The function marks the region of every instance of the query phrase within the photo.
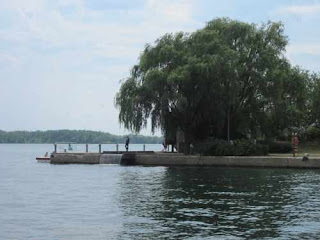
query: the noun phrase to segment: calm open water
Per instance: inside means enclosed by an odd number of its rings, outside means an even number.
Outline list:
[[[269,169],[177,167],[172,168],[162,167],[123,167],[115,165],[54,165],[36,162],[35,157],[42,155],[47,151],[52,151],[52,145],[12,144],[0,144],[0,239],[153,239],[320,239],[320,170]],[[147,145],[146,150],[161,150],[161,145]],[[115,145],[106,145],[104,149],[112,150]],[[142,145],[130,145],[138,150]],[[216,215],[219,219],[219,224],[215,223]]]

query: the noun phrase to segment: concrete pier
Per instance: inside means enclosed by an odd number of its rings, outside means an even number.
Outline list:
[[[209,156],[191,155],[187,156],[182,154],[174,153],[133,152],[132,152],[121,152],[122,155],[121,165],[130,165],[153,166],[217,166],[240,167],[261,167],[284,168],[311,168],[320,169],[320,157],[311,157],[306,161],[302,161],[302,157],[285,157],[263,156],[252,157],[247,156],[243,157],[235,156]],[[56,153],[52,154],[51,163],[54,164],[100,164],[100,159],[102,154],[119,154],[120,152],[105,152],[103,153]]]
[[[51,158],[50,163],[55,164],[99,164],[100,162],[101,153],[53,153],[51,156]]]
[[[158,153],[160,154],[155,154],[151,157],[146,154],[140,154],[136,155],[135,160],[135,165],[152,166],[217,166],[240,167],[261,167],[284,168],[316,168],[320,169],[320,157],[309,157],[309,160],[303,162],[301,157],[284,157],[262,156],[209,156],[191,155],[187,156],[182,154]]]
[[[112,152],[94,153],[53,153],[51,156],[50,163],[53,164],[100,164],[102,155],[106,154],[109,155],[115,154],[117,155],[121,154],[122,156],[120,163],[122,165],[134,165],[136,155],[142,153],[140,152],[132,152],[110,151]],[[151,156],[155,153],[153,152],[143,152],[148,155]]]

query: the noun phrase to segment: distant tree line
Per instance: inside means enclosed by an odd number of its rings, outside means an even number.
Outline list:
[[[126,136],[113,135],[109,133],[101,132],[97,131],[77,130],[59,130],[37,131],[0,131],[0,143],[48,143],[63,142],[86,143],[124,143]],[[153,144],[160,143],[163,141],[161,137],[151,136],[134,135],[130,135],[130,143],[148,143]]]

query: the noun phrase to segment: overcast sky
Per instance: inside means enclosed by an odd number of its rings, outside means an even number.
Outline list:
[[[290,44],[287,49],[287,55],[291,62],[311,71],[320,72],[320,1],[310,0],[297,1],[291,0],[270,0],[266,1],[244,0],[117,0],[0,0],[0,130],[29,130],[74,129],[96,130],[119,134],[128,133],[118,124],[118,111],[114,106],[114,97],[120,86],[119,81],[129,75],[129,70],[137,61],[140,53],[146,43],[152,43],[160,36],[169,32],[184,31],[189,32],[204,27],[205,23],[217,17],[227,17],[252,23],[259,23],[269,21],[282,21],[285,25],[285,32],[288,36]],[[150,134],[150,129],[146,129],[142,134]]]

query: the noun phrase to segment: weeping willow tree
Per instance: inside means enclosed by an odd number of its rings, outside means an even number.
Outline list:
[[[116,106],[120,109],[119,120],[126,128],[136,132],[147,126],[147,120],[151,119],[151,131],[160,128],[164,133],[179,130],[183,131],[186,145],[185,152],[189,151],[188,146],[192,141],[210,136],[227,139],[240,137],[249,133],[254,135],[269,131],[268,120],[275,110],[275,106],[282,102],[284,93],[274,86],[286,86],[283,82],[286,76],[285,71],[291,72],[292,68],[284,56],[287,39],[284,33],[282,24],[269,22],[260,26],[223,18],[210,21],[204,28],[192,33],[183,33],[167,34],[160,38],[152,45],[147,45],[141,54],[137,65],[133,66],[130,76],[123,82],[119,91],[116,96]]]
[[[311,117],[309,119],[309,123],[313,124],[318,128],[320,129],[320,85],[320,75],[318,74],[312,74],[311,76],[311,80],[312,84],[310,86],[310,93],[311,91],[310,98],[310,114],[307,116]]]

